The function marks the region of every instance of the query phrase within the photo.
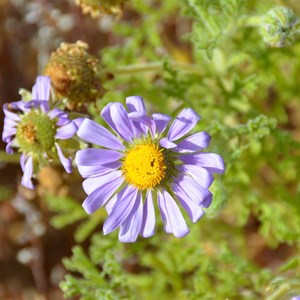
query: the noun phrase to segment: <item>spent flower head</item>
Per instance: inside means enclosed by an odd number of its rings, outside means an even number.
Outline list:
[[[120,16],[121,12],[121,6],[126,0],[76,0],[76,4],[80,6],[84,14],[89,14],[93,17],[97,17],[101,15],[108,14],[119,16]]]
[[[93,102],[103,94],[102,86],[99,77],[99,60],[95,57],[88,53],[88,45],[80,40],[75,43],[62,43],[56,51],[52,53],[50,58],[45,68],[44,74],[50,77],[56,92],[57,100],[65,99],[67,103],[67,107],[70,109],[75,109],[87,103]]]
[[[265,43],[270,46],[279,48],[284,47],[290,46],[299,40],[300,36],[300,22],[298,17],[294,13],[290,8],[278,6],[270,10],[263,18],[262,23],[260,27],[260,32],[262,36]]]
[[[50,78],[45,76],[38,76],[32,91],[32,100],[28,101],[21,101],[4,104],[3,108],[5,116],[4,121],[4,127],[2,135],[2,140],[7,143],[6,151],[9,155],[16,151],[21,152],[20,163],[23,171],[22,184],[26,187],[32,189],[33,187],[32,178],[34,174],[36,164],[43,165],[47,164],[58,157],[65,169],[69,174],[72,170],[72,162],[71,158],[66,158],[63,153],[60,144],[61,140],[66,140],[73,136],[77,130],[76,122],[69,119],[67,113],[57,108],[51,109],[49,101],[50,95]]]
[[[205,132],[190,133],[200,119],[195,111],[189,108],[182,110],[167,130],[171,117],[158,113],[148,116],[142,97],[134,96],[126,98],[128,112],[121,103],[111,103],[104,107],[101,114],[106,123],[114,130],[117,136],[96,122],[86,119],[82,122],[77,133],[79,137],[86,141],[97,145],[102,148],[91,148],[80,150],[76,153],[75,161],[82,177],[86,178],[83,183],[83,187],[88,196],[84,201],[83,206],[87,213],[92,213],[105,204],[108,215],[103,227],[104,235],[120,227],[119,238],[121,242],[134,242],[139,234],[146,238],[154,235],[155,223],[155,212],[153,200],[157,200],[166,233],[172,233],[178,238],[190,233],[178,204],[182,206],[193,222],[197,222],[204,214],[204,209],[210,206],[212,199],[212,195],[209,189],[214,179],[212,173],[224,173],[224,163],[222,158],[217,154],[201,151],[208,147],[211,137]]]

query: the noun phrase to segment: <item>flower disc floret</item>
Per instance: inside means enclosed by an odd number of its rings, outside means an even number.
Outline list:
[[[16,136],[20,151],[23,152],[42,153],[48,151],[55,146],[55,136],[57,128],[55,119],[52,120],[48,115],[41,113],[37,111],[30,111],[29,113],[24,115],[21,120],[17,126]]]
[[[151,189],[157,186],[164,179],[166,174],[165,169],[166,169],[165,158],[163,153],[163,149],[159,149],[159,147],[153,143],[148,143],[146,144],[138,145],[133,148],[127,152],[123,163],[122,170],[124,174],[126,182],[129,184],[132,184],[137,188],[141,190]]]

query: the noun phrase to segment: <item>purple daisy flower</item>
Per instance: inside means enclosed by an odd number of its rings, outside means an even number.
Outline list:
[[[5,116],[4,121],[4,127],[2,135],[2,140],[7,143],[6,150],[7,154],[12,154],[16,150],[22,153],[20,159],[21,168],[23,169],[22,185],[30,189],[34,188],[32,181],[34,170],[34,162],[38,161],[43,164],[47,164],[48,161],[58,156],[63,166],[69,174],[72,170],[72,161],[70,157],[66,159],[59,145],[59,141],[68,139],[74,135],[78,129],[75,122],[69,119],[67,113],[57,108],[51,109],[49,105],[50,91],[50,78],[45,76],[38,76],[32,91],[32,101],[21,101],[4,104],[3,108]]]
[[[208,147],[211,138],[205,131],[187,135],[201,119],[193,109],[183,109],[165,133],[171,118],[163,114],[148,116],[142,97],[134,96],[126,98],[128,113],[121,103],[111,103],[104,107],[101,114],[106,123],[115,131],[118,136],[113,135],[110,131],[97,123],[88,119],[83,121],[77,133],[79,137],[86,141],[97,145],[102,148],[89,148],[76,152],[75,160],[80,173],[84,178],[83,187],[88,196],[83,203],[83,207],[88,214],[92,213],[105,204],[108,216],[103,226],[104,235],[109,233],[120,227],[119,238],[121,242],[134,242],[138,236],[149,237],[154,234],[155,224],[155,211],[153,201],[157,200],[158,206],[164,225],[164,230],[168,233],[173,233],[175,237],[182,237],[190,232],[178,205],[182,206],[193,222],[197,222],[204,214],[203,208],[208,208],[212,200],[212,194],[208,189],[213,181],[212,173],[224,173],[224,161],[219,155],[201,151]]]

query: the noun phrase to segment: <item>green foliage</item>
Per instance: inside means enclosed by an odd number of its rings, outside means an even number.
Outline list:
[[[101,212],[91,215],[87,215],[78,201],[69,197],[61,197],[52,195],[48,195],[46,198],[49,207],[53,212],[57,213],[52,217],[50,222],[53,227],[60,229],[66,226],[74,223],[80,220],[85,220],[80,224],[78,225],[74,233],[75,241],[79,243],[84,241],[102,221]]]
[[[186,102],[188,102],[186,91],[191,84],[191,78],[187,78],[182,76],[180,78],[180,72],[173,67],[172,66],[169,61],[165,61],[163,65],[165,89],[164,90],[165,94],[169,97],[174,98],[180,101],[182,100]]]
[[[61,283],[61,287],[67,297],[81,295],[80,299],[87,300],[102,300],[133,299],[133,293],[129,287],[125,275],[117,258],[117,248],[115,244],[105,243],[100,245],[99,241],[102,237],[98,235],[94,235],[90,250],[91,259],[85,254],[83,249],[79,245],[72,248],[73,256],[69,259],[64,259],[63,262],[66,268],[81,275],[83,277],[77,277],[69,275],[65,275],[65,280]],[[105,262],[100,265],[103,260]]]
[[[65,226],[77,221],[78,220],[85,218],[86,214],[84,213],[80,204],[73,199],[69,197],[62,197],[51,195],[49,195],[46,199],[49,207],[51,210],[57,213],[52,219],[51,222],[52,226],[53,226],[58,229],[65,227]]]
[[[195,0],[186,0],[186,8],[187,6],[186,14],[194,18],[192,40],[199,49],[205,49],[209,58],[211,58],[213,49],[217,47],[220,40],[225,35],[231,34],[239,15],[244,0],[205,0],[201,1]]]
[[[0,185],[0,202],[6,200],[12,195],[12,191],[8,188],[6,186]]]

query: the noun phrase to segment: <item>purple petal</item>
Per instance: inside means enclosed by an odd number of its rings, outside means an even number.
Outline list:
[[[98,188],[93,191],[85,200],[82,205],[85,211],[89,214],[93,213],[94,212],[100,207],[104,205],[111,197],[120,186],[123,182],[124,179],[122,177],[118,177],[113,180],[109,181],[102,181],[100,185],[98,182]],[[100,181],[99,177],[97,179]]]
[[[171,119],[171,117],[167,115],[155,113],[156,114],[152,114],[152,117],[154,121],[154,125],[151,131],[153,132],[153,136],[154,134],[155,133],[160,134],[165,130],[169,123]]]
[[[190,174],[199,184],[201,186],[205,188],[209,188],[211,185],[214,179],[213,175],[210,173],[205,169],[197,165],[190,165],[187,164],[183,165],[177,166],[177,170],[183,173]]]
[[[107,150],[95,148],[87,148],[89,149],[85,149],[77,151],[75,158],[75,161],[78,166],[92,166],[101,165],[117,161],[124,156],[123,155],[123,154],[114,150]]]
[[[177,145],[174,143],[170,141],[166,138],[162,138],[160,141],[160,146],[164,147],[162,148],[170,149],[175,148]]]
[[[27,159],[27,157],[23,152],[20,157],[20,165],[23,172],[24,172],[25,168],[25,164]]]
[[[201,206],[205,208],[207,208],[211,205],[212,201],[213,195],[210,193],[204,200]]]
[[[81,124],[77,133],[78,136],[84,140],[88,142],[102,146],[110,149],[119,150],[124,150],[125,148],[119,140],[119,139],[112,134],[105,128],[99,124],[95,122],[88,119],[85,119]]]
[[[133,125],[131,121],[128,117],[128,113],[127,112],[121,103],[115,102],[117,103],[110,103],[104,107],[101,113],[102,116],[109,126],[124,139],[127,141],[131,142],[134,137],[135,137],[134,132],[135,134]]]
[[[151,128],[153,121],[149,116],[145,115],[141,112],[130,112],[132,113],[128,113],[128,116],[131,121],[132,121],[135,128],[135,135],[147,134],[148,128]]]
[[[186,138],[180,142],[174,150],[174,151],[179,152],[194,152],[202,150],[208,147],[210,142],[211,138],[206,132],[199,132],[197,133],[192,135]]]
[[[200,118],[196,112],[192,109],[191,108],[187,108],[182,110],[173,122],[169,130],[168,135],[168,140],[173,141],[177,140],[182,137],[186,134],[191,130],[193,129],[200,119]]]
[[[60,127],[63,126],[67,125],[71,122],[69,118],[67,117],[59,117],[59,118],[56,123],[56,125]],[[72,121],[76,126],[77,130],[78,128],[77,124],[73,121]]]
[[[103,226],[103,231],[105,235],[113,231],[121,225],[127,218],[131,212],[132,211],[137,209],[137,204],[139,204],[136,200],[138,192],[139,191],[135,187],[130,185],[131,186],[126,186],[123,191],[119,196],[115,205],[114,205],[112,210],[110,214],[106,220]]]
[[[78,128],[79,129],[81,125],[86,118],[77,118],[72,121],[76,124],[76,125]]]
[[[118,199],[119,197],[120,199],[120,194],[122,191],[121,192],[115,195],[110,199],[105,208],[106,208],[107,214],[110,215],[114,206],[116,203]]]
[[[11,141],[13,137],[16,134],[17,130],[15,127],[11,127],[9,124],[5,123],[4,124],[2,135],[2,140],[7,143]]]
[[[102,165],[98,164],[91,166],[86,166],[78,165],[78,170],[80,174],[83,178],[93,177],[100,176],[115,170],[121,167],[122,165],[122,163],[117,161]]]
[[[27,110],[31,110],[33,108],[39,108],[44,112],[49,112],[50,108],[49,107],[49,103],[48,101],[38,100],[32,100],[25,103],[25,109]]]
[[[151,125],[152,123],[152,119],[148,116],[144,114],[141,112],[131,112],[127,114],[129,115],[128,116],[131,121],[140,122],[145,123],[143,124]]]
[[[7,104],[14,110],[20,111],[24,112],[26,110],[25,106],[27,102],[23,101],[16,101],[18,102],[14,102]]]
[[[7,128],[11,127],[15,127],[17,126],[19,122],[13,120],[9,118],[5,117],[4,120],[4,125],[8,127]]]
[[[39,100],[48,101],[50,96],[50,89],[51,85],[50,82],[50,78],[46,76],[38,76],[36,80],[36,84],[33,86],[32,91],[32,99],[37,100]]]
[[[2,140],[7,143],[11,141],[16,134],[17,130],[17,123],[14,121],[5,117],[4,119],[4,123],[2,135]]]
[[[173,199],[169,193],[164,190],[162,192],[158,192],[158,205],[161,213],[164,217],[163,218],[166,223],[165,224],[165,228],[167,227],[168,228],[167,232],[170,232],[174,234],[174,236],[179,238],[184,236],[189,233],[189,230],[180,210],[174,199]]]
[[[77,131],[77,127],[75,123],[71,121],[66,125],[62,126],[63,127],[58,128],[57,132],[55,136],[56,139],[61,139],[63,140],[71,138]]]
[[[90,194],[95,190],[108,183],[122,176],[122,171],[112,171],[111,173],[105,174],[100,176],[88,178],[89,179],[84,180],[83,184],[83,188],[85,192],[89,195]]]
[[[160,200],[164,205],[164,198],[163,194],[159,191],[157,191],[157,199],[159,208],[163,223],[164,223],[164,231],[167,233],[171,233],[173,232],[171,227],[170,224],[169,219],[168,221],[167,214],[166,214],[164,209],[163,211],[160,207]],[[160,199],[161,197],[161,201]]]
[[[8,109],[8,104],[4,104],[3,106],[3,110],[5,115],[7,118],[17,122],[20,121],[20,116],[17,114],[13,112]]]
[[[57,144],[59,143],[55,143],[55,144],[59,158],[64,168],[67,173],[72,173],[72,159],[71,157],[67,158],[64,155],[59,145]]]
[[[140,112],[144,114],[142,115],[146,115],[147,113],[144,102],[142,97],[138,96],[131,96],[126,98],[126,104],[128,108],[129,112]]]
[[[57,108],[54,109],[49,112],[49,116],[51,119],[58,118],[67,118],[68,116],[69,115],[65,112]]]
[[[13,142],[8,142],[6,146],[6,153],[9,154],[13,154],[14,152],[12,148],[12,146]]]
[[[184,163],[197,165],[207,170],[212,173],[223,174],[225,169],[224,162],[223,158],[219,155],[214,153],[210,153],[202,152],[201,153],[195,154],[190,154],[179,156],[179,159],[183,161]]]
[[[155,214],[153,202],[152,197],[152,192],[149,190],[147,193],[145,201],[143,208],[143,220],[140,232],[141,235],[146,238],[151,236],[154,235],[155,225]]]
[[[141,200],[141,194],[139,193],[135,201],[136,202],[135,206],[137,206],[137,208],[132,210],[130,214],[122,224],[121,223],[119,234],[119,240],[122,242],[127,242],[125,243],[137,241],[136,240],[141,229],[143,217],[143,204]]]
[[[188,197],[190,199],[198,205],[202,205],[205,200],[211,194],[209,190],[199,185],[199,183],[191,177],[187,175],[181,174],[179,174],[174,180],[173,186],[173,190],[176,195],[179,194],[182,198],[182,192],[184,192]]]
[[[20,163],[23,171],[23,175],[21,183],[24,186],[29,189],[34,189],[34,186],[32,182],[33,168],[33,160],[31,156],[27,156],[27,158],[23,153],[20,159]]]
[[[196,223],[204,214],[204,210],[203,212],[202,206],[200,206],[196,204],[188,198],[188,196],[182,191],[178,192],[180,193],[176,193],[176,195],[182,206],[185,209],[193,223]]]

